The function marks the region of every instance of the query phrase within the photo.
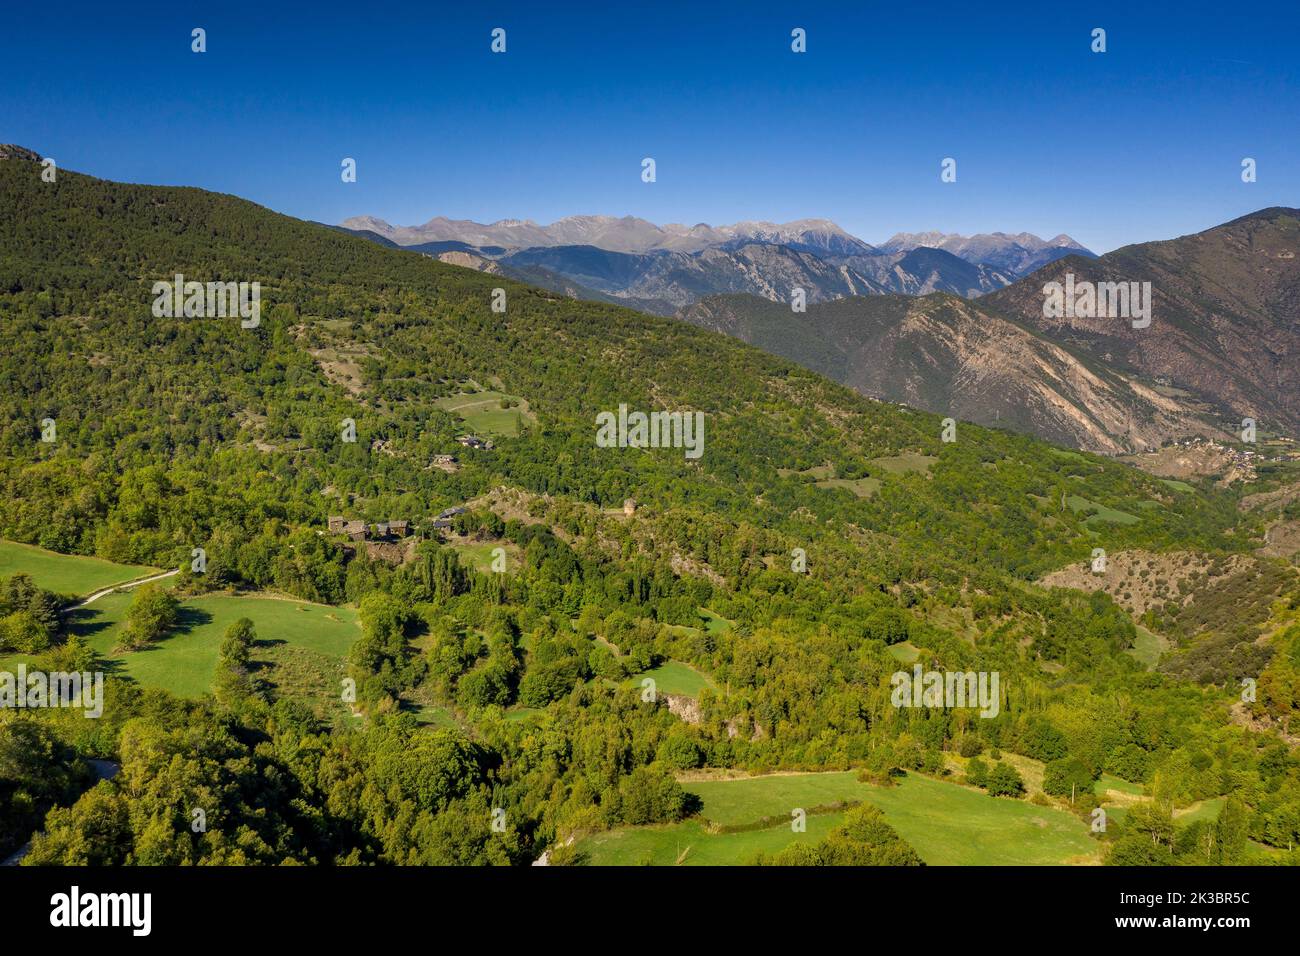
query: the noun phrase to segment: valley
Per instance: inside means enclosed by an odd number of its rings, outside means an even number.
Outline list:
[[[812,302],[806,314],[753,296],[702,297],[680,319],[565,295],[275,213],[238,198],[194,189],[121,184],[66,170],[45,190],[33,159],[0,160],[0,310],[11,330],[0,433],[0,663],[107,674],[104,718],[93,725],[61,708],[0,713],[0,784],[10,794],[0,852],[32,842],[22,865],[469,864],[1165,865],[1289,862],[1297,839],[1300,577],[1287,544],[1300,468],[1277,444],[1229,480],[1239,450],[1226,429],[1203,467],[1142,460],[1183,430],[1214,426],[1203,406],[1149,386],[1156,369],[1112,366],[1081,342],[1058,342],[1010,313],[1019,285],[971,299],[928,289]],[[260,283],[262,320],[151,315],[150,286],[174,273]],[[709,436],[699,452],[595,442],[593,423],[623,407],[703,416]],[[997,710],[893,703],[890,676],[913,665],[928,671],[999,676]],[[77,597],[173,569],[178,573],[61,613]],[[90,759],[120,763],[119,775],[87,792]],[[200,833],[186,823],[199,800],[211,825]],[[57,442],[42,441],[41,420],[57,421]]]

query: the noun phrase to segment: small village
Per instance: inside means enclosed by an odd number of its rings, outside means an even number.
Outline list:
[[[467,512],[468,508],[462,505],[445,509],[425,525],[419,527],[406,519],[392,519],[387,521],[371,523],[358,519],[348,519],[342,516],[328,516],[327,529],[329,534],[346,536],[352,543],[390,543],[399,542],[409,537],[419,536],[422,530],[438,532],[450,530],[456,517]]]
[[[1250,448],[1240,448],[1220,443],[1211,439],[1198,437],[1188,439],[1176,440],[1170,443],[1169,447],[1192,449],[1205,449],[1224,456],[1233,464],[1242,468],[1253,468],[1261,462],[1282,462],[1295,459],[1298,453],[1294,451],[1283,451],[1279,454],[1271,456]],[[1272,440],[1280,444],[1294,445],[1294,439],[1280,437]]]
[[[390,546],[405,543],[407,539],[426,536],[428,532],[444,532],[450,530],[456,517],[467,512],[468,508],[462,505],[445,509],[425,524],[419,526],[407,519],[391,519],[386,521],[369,523],[360,519],[349,519],[343,516],[332,515],[327,518],[327,534],[345,536],[353,544],[365,544],[372,557],[392,558],[396,554],[405,554],[407,549],[403,548],[399,553]],[[492,441],[470,434],[457,436],[457,443],[471,449],[492,450],[495,446]],[[456,455],[440,454],[433,457],[432,466],[453,472],[460,467]],[[389,546],[386,550],[370,546]]]

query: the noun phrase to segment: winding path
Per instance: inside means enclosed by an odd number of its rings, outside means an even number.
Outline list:
[[[108,587],[95,592],[79,603],[68,605],[59,612],[65,614],[88,605],[98,599],[119,589],[124,590],[155,581],[167,578],[178,574],[180,569],[175,569],[165,572]]]

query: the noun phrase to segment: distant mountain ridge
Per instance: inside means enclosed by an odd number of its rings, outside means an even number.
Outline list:
[[[751,221],[715,226],[700,222],[692,226],[672,223],[661,226],[635,216],[577,215],[563,218],[544,226],[527,219],[504,219],[488,224],[437,216],[418,226],[396,226],[370,215],[345,219],[340,225],[348,230],[373,232],[403,246],[452,241],[480,248],[494,246],[512,250],[559,246],[590,246],[612,252],[642,253],[660,250],[695,253],[708,247],[757,243],[792,246],[833,256],[855,256],[905,252],[921,247],[941,249],[967,261],[989,265],[1021,275],[1057,257],[1073,253],[1093,256],[1083,245],[1064,233],[1047,240],[1026,232],[1011,234],[998,232],[968,236],[943,232],[897,233],[884,243],[873,245],[853,235],[829,219],[809,218],[782,223]]]
[[[678,313],[683,320],[737,337],[827,375],[870,395],[989,425],[1000,425],[1084,449],[1111,454],[1157,447],[1168,440],[1200,435],[1222,439],[1238,436],[1244,418],[1293,436],[1300,428],[1300,210],[1268,208],[1186,237],[1125,247],[1097,258],[1070,252],[1020,280],[969,303],[941,295],[848,297],[794,312],[788,304],[735,295],[704,297]],[[1045,286],[1072,275],[1074,283],[1151,283],[1151,324],[1136,328],[1128,318],[1099,316],[1045,317]],[[899,264],[910,274],[925,271],[916,260],[952,254],[920,244],[904,255],[914,258]],[[950,238],[927,235],[886,243],[882,248]]]
[[[970,262],[986,264],[1022,276],[1064,256],[1073,254],[1094,257],[1092,252],[1067,235],[1061,234],[1049,240],[1024,232],[1012,235],[999,232],[967,236],[934,232],[919,233],[898,233],[877,247],[886,252],[906,251],[921,247],[941,249]]]
[[[529,220],[502,220],[489,224],[437,217],[419,226],[395,226],[371,216],[349,218],[339,227],[379,242],[425,253],[442,261],[517,278],[575,297],[623,303],[666,316],[710,294],[747,293],[774,301],[790,301],[801,289],[807,302],[822,302],[853,295],[950,293],[973,298],[1004,287],[1058,254],[1093,255],[1066,235],[1045,241],[1029,234],[964,237],[933,233],[894,236],[889,248],[871,246],[827,219],[803,219],[785,223],[747,221],[725,226],[669,224],[661,227],[638,217],[572,216],[544,226]],[[920,240],[930,238],[953,249],[930,247]]]
[[[704,296],[725,293],[748,293],[773,301],[790,302],[799,288],[808,302],[822,302],[853,295],[918,294],[941,291],[967,296],[980,295],[1007,285],[1012,277],[983,266],[972,265],[942,251],[923,249],[900,254],[830,257],[804,247],[749,241],[708,248],[692,254],[662,250],[643,254],[623,254],[588,246],[546,247],[521,250],[498,259],[506,271],[541,268],[605,295],[651,303],[651,311],[669,315]]]
[[[749,221],[724,226],[668,224],[661,226],[634,216],[577,215],[563,218],[545,227],[531,220],[507,219],[488,224],[436,217],[419,226],[395,226],[371,216],[352,217],[339,224],[350,230],[374,232],[403,246],[453,240],[477,247],[500,246],[511,250],[553,246],[591,246],[613,252],[640,253],[658,250],[693,252],[739,240],[785,245],[800,245],[838,255],[870,254],[874,249],[827,219],[806,219],[785,223]]]

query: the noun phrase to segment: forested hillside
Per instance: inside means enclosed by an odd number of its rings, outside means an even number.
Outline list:
[[[600,303],[580,302],[272,213],[244,200],[191,189],[120,185],[64,171],[47,184],[34,161],[0,160],[0,410],[0,537],[66,553],[181,571],[175,594],[269,592],[358,609],[361,626],[346,663],[357,692],[344,715],[260,679],[256,662],[278,635],[231,627],[211,696],[190,702],[110,673],[106,716],[95,722],[65,711],[0,717],[0,782],[23,821],[51,806],[26,863],[309,862],[466,863],[581,862],[570,836],[687,818],[700,808],[683,774],[713,770],[859,770],[876,785],[909,771],[989,790],[985,800],[1017,800],[1011,754],[1048,768],[1032,797],[1087,820],[1103,773],[1146,787],[1153,801],[1094,837],[1098,856],[1126,862],[1243,862],[1253,849],[1283,858],[1300,835],[1300,764],[1283,735],[1294,702],[1273,711],[1269,727],[1232,718],[1239,673],[1203,683],[1148,668],[1134,651],[1141,638],[1132,616],[1107,594],[1041,587],[1047,572],[1089,560],[1096,548],[1226,556],[1259,547],[1264,519],[1209,483],[1179,488],[1116,462],[958,421],[946,430],[941,416],[881,403],[720,334]],[[1005,700],[994,718],[963,709],[892,707],[889,677],[909,657],[929,669],[998,670]],[[237,318],[155,318],[151,286],[179,273],[195,281],[261,282],[261,325],[244,329]],[[595,416],[620,408],[704,412],[704,452],[596,446]],[[57,621],[35,619],[50,598],[23,585],[3,599],[15,651],[85,664],[96,653]],[[898,862],[914,858],[893,831],[861,813],[817,850],[774,859]],[[409,553],[391,561],[326,530],[329,516],[413,523]],[[155,655],[170,642],[166,592],[143,590],[125,632]],[[10,755],[17,735],[39,735],[62,776],[43,789]],[[476,394],[503,395],[490,448],[459,444],[477,420],[455,411]],[[700,688],[646,695],[641,680],[668,667],[703,676]],[[120,761],[122,771],[69,804],[90,756]],[[1280,558],[1274,624],[1298,614],[1294,570]],[[1228,796],[1219,819],[1173,827],[1177,808]],[[479,569],[469,552],[491,545],[509,557],[503,571]],[[995,774],[953,771],[991,753]],[[447,530],[432,523],[451,506],[465,506]],[[189,570],[194,548],[208,556],[204,574]],[[206,809],[206,830],[190,828],[193,807]]]

